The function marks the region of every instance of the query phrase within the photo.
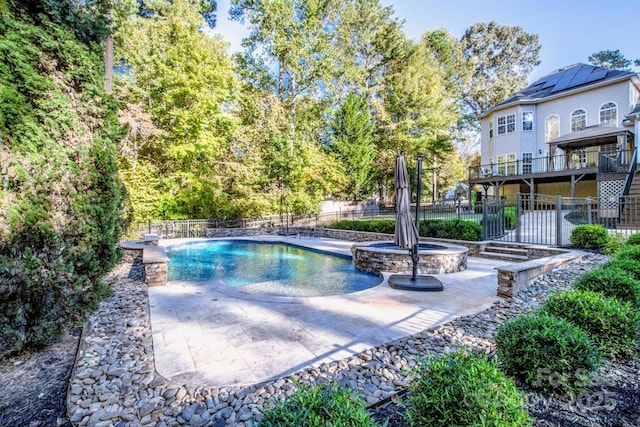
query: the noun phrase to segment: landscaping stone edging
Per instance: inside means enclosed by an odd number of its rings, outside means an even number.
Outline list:
[[[576,276],[597,266],[605,257],[589,254],[542,277],[514,298],[497,302],[489,309],[471,316],[462,317],[429,330],[382,345],[342,360],[303,370],[289,377],[247,387],[228,387],[186,386],[166,380],[155,371],[147,292],[142,282],[125,278],[128,266],[122,264],[112,279],[115,295],[100,304],[99,310],[89,318],[82,337],[67,397],[69,417],[75,426],[155,426],[162,427],[176,425],[205,426],[249,426],[260,417],[261,408],[270,406],[274,399],[284,399],[293,393],[297,383],[312,384],[335,381],[363,395],[366,402],[372,405],[405,388],[408,384],[409,372],[425,354],[444,354],[462,345],[491,354],[494,350],[493,337],[501,322],[536,307],[551,291],[567,288]]]

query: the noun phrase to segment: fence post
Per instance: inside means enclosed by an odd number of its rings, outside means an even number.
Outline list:
[[[488,218],[487,212],[487,208],[488,208],[487,204],[487,200],[485,197],[482,201],[482,240],[486,240],[487,232],[486,230],[489,224],[488,225],[487,216]]]
[[[514,224],[516,231],[515,229],[516,242],[519,243],[521,242],[521,223],[520,219],[521,213],[521,205],[522,201],[520,192],[516,193],[515,217],[515,224]]]
[[[591,197],[587,197],[586,201],[587,203],[587,214],[588,220],[587,218],[588,224],[592,224],[592,212]]]
[[[562,246],[562,196],[557,196],[556,201],[556,246]]]

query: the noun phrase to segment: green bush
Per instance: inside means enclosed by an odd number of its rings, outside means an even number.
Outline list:
[[[608,242],[604,248],[603,252],[608,255],[614,255],[623,248],[626,242],[626,237],[621,233],[615,233],[614,235],[610,235]]]
[[[430,220],[421,221],[419,233],[421,236],[428,237],[436,237],[445,233],[445,220],[439,219],[428,219]]]
[[[640,233],[634,233],[627,238],[625,242],[626,245],[640,245]]]
[[[495,362],[489,360],[483,355],[458,351],[435,359],[428,359],[417,366],[412,376],[407,396],[407,415],[410,425],[424,426],[530,426],[529,417],[525,407],[525,397],[516,388],[514,382],[502,373]]]
[[[420,236],[425,237],[439,238],[456,240],[477,241],[482,239],[482,226],[476,222],[465,220],[460,220],[456,219],[452,220],[429,220],[421,222],[420,232]]]
[[[366,411],[364,402],[360,398],[352,399],[348,390],[335,384],[311,387],[302,386],[285,401],[277,403],[274,408],[263,411],[263,417],[257,425],[267,427],[275,426],[282,427],[297,427],[301,426],[310,427],[347,426],[352,427],[377,425]]]
[[[635,279],[632,274],[620,268],[613,266],[614,267],[601,268],[585,273],[575,281],[573,285],[574,289],[587,291],[600,292],[606,296],[616,298],[622,301],[629,302],[636,307],[640,309],[640,281]]]
[[[584,225],[579,225],[574,228],[571,234],[570,240],[571,244],[574,248],[594,250],[595,249],[601,249],[605,247],[609,241],[609,236],[607,231],[603,226],[596,224],[582,224]]]
[[[624,259],[629,260],[636,262],[640,262],[640,245],[626,245],[617,252],[614,258],[618,260]]]
[[[497,356],[500,364],[507,374],[521,380],[532,388],[544,390],[569,391],[582,389],[590,379],[594,371],[600,367],[603,360],[601,352],[584,331],[564,319],[542,314],[540,315],[523,315],[502,324],[496,334]]]
[[[515,206],[506,206],[504,209],[504,215],[505,223],[504,225],[506,229],[511,230],[515,229],[516,221],[516,219]]]
[[[640,263],[632,260],[623,258],[619,259],[618,258],[614,258],[602,266],[603,269],[610,269],[608,268],[620,269],[630,274],[635,280],[640,280]]]
[[[541,310],[544,313],[564,319],[579,327],[589,335],[595,343],[599,344],[600,348],[609,355],[630,355],[634,353],[637,347],[640,336],[640,315],[630,303],[620,301],[614,298],[605,297],[602,293],[578,290],[571,290],[554,294],[544,305]]]
[[[435,219],[431,220],[421,221],[421,224],[419,233],[421,237],[428,237],[458,240],[477,241],[481,239],[482,235],[482,227],[478,223],[471,221],[454,219],[450,220]],[[330,225],[330,228],[345,230],[391,234],[395,234],[395,220],[341,220]]]
[[[382,220],[342,220],[331,224],[330,228],[345,230],[391,234],[395,234],[395,220]]]

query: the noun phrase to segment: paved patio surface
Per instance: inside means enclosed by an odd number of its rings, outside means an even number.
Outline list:
[[[163,287],[148,288],[156,371],[167,379],[188,384],[219,386],[255,384],[292,374],[303,368],[345,358],[367,349],[447,322],[457,317],[482,311],[500,298],[496,296],[497,279],[495,267],[505,262],[469,257],[467,270],[459,273],[436,275],[444,285],[444,292],[416,292],[395,290],[389,287],[386,280],[374,288],[344,295],[315,297],[274,297],[245,294],[218,281],[203,283],[173,281]],[[260,238],[260,240],[278,240],[323,250],[350,254],[351,242],[314,238]]]

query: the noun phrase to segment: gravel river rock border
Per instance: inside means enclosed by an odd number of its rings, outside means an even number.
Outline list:
[[[168,381],[155,372],[146,288],[137,278],[137,272],[128,265],[121,265],[108,276],[115,294],[103,303],[85,324],[73,372],[68,386],[67,403],[68,414],[73,425],[110,426],[171,426],[175,425],[214,426],[252,425],[260,416],[261,409],[272,404],[275,399],[284,399],[295,390],[297,382],[310,384],[337,381],[362,395],[371,406],[370,410],[376,419],[389,419],[389,427],[403,426],[402,392],[406,389],[408,372],[425,353],[443,354],[463,345],[472,347],[492,355],[494,351],[493,337],[500,322],[536,307],[553,291],[567,288],[577,276],[599,265],[606,258],[596,254],[588,254],[582,259],[556,269],[539,279],[520,296],[494,304],[490,309],[366,351],[343,360],[303,370],[289,377],[249,387],[228,387],[186,386]],[[636,359],[609,364],[601,375],[606,381],[592,389],[592,395],[614,399],[615,405],[594,410],[594,405],[577,404],[569,398],[531,394],[528,403],[529,410],[539,426],[573,426],[592,425],[629,426],[639,418],[640,396],[638,389],[640,363]],[[21,389],[16,395],[22,399],[24,408],[32,407],[37,398],[55,400],[55,396],[45,394],[43,390],[35,388],[28,397]],[[54,425],[54,409],[50,413],[49,421],[26,414],[23,409],[23,422],[14,425]],[[70,422],[58,412],[56,424],[66,426]],[[66,384],[66,374],[56,380],[62,390]],[[74,352],[66,349],[67,359],[73,359]],[[0,366],[1,373],[13,372],[5,366]],[[0,407],[5,417],[7,408]],[[8,379],[2,376],[3,385]]]

